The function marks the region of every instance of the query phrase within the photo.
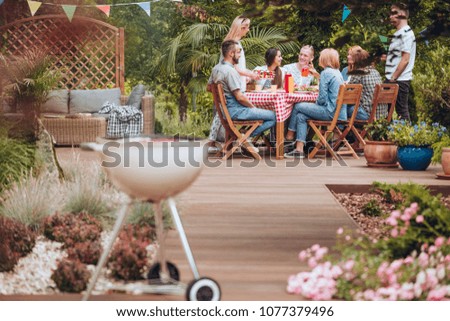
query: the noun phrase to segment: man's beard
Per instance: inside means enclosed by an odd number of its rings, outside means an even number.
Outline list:
[[[239,58],[233,57],[232,56],[232,60],[234,64],[238,64],[239,62]]]

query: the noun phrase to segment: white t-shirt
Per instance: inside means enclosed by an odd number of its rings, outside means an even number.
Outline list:
[[[416,42],[414,33],[412,29],[407,25],[395,32],[389,46],[389,51],[387,55],[385,70],[386,78],[390,80],[401,60],[402,52],[405,52],[410,54],[409,62],[402,74],[396,80],[403,81],[407,81],[412,79],[412,71],[414,66],[416,53]]]

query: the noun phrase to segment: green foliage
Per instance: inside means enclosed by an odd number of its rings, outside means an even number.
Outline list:
[[[11,57],[0,54],[0,72],[5,83],[4,88],[7,94],[13,97],[15,104],[25,112],[34,112],[39,114],[39,107],[46,101],[49,91],[56,86],[60,78],[60,72],[51,68],[52,64],[51,58],[44,51],[34,50],[30,50],[23,53],[22,57]],[[30,110],[31,107],[35,110]]]
[[[450,136],[448,135],[444,135],[441,141],[437,142],[432,145],[433,151],[432,164],[441,163],[442,154],[443,148],[445,148],[450,147]]]
[[[388,137],[390,122],[387,121],[387,119],[382,118],[376,120],[364,126],[367,131],[367,133],[371,140],[376,141],[387,141]]]
[[[418,59],[414,69],[414,77],[412,82],[415,92],[417,109],[421,118],[422,119],[441,123],[443,126],[450,127],[450,48],[438,42],[433,42],[430,46],[427,51],[426,59]]]
[[[32,144],[18,140],[8,138],[0,134],[0,192],[8,189],[11,184],[17,181],[30,171],[34,164],[35,146]]]
[[[383,211],[378,204],[378,201],[375,199],[371,199],[363,206],[362,211],[363,214],[369,216],[381,216],[383,215]]]
[[[413,251],[418,251],[421,245],[433,243],[436,237],[442,236],[447,238],[450,237],[450,210],[440,201],[441,195],[433,196],[426,187],[414,183],[402,184],[390,184],[375,182],[373,185],[376,190],[390,200],[396,199],[397,208],[404,208],[410,204],[417,204],[417,213],[410,214],[411,218],[407,220],[409,223],[402,219],[397,220],[397,225],[393,227],[399,235],[379,243],[380,248],[394,258],[405,257]],[[417,219],[419,215],[423,217],[423,222]],[[400,233],[404,227],[406,231],[403,235]],[[401,214],[397,216],[401,219]]]
[[[35,230],[39,229],[44,219],[48,216],[53,214],[58,208],[62,200],[61,187],[58,179],[45,173],[40,176],[36,177],[32,175],[25,176],[15,183],[7,190],[2,195],[3,202],[0,207],[0,215],[16,220]]]
[[[140,202],[136,201],[133,205],[130,212],[127,217],[127,223],[137,226],[143,226],[147,225],[155,227],[155,216],[153,204],[148,202]],[[162,207],[164,228],[167,229],[172,227],[173,225],[168,207],[164,204],[160,207]]]
[[[86,212],[98,219],[106,226],[110,223],[111,219],[112,206],[110,201],[107,197],[109,189],[109,185],[105,181],[98,167],[88,167],[80,165],[82,166],[72,168],[74,172],[70,174],[72,179],[64,181],[65,191],[65,203],[63,209],[65,212],[76,213]]]
[[[410,123],[403,120],[398,121],[394,119],[393,124],[389,125],[389,130],[388,137],[390,141],[395,142],[399,146],[406,146],[410,145],[419,146],[430,146],[435,143],[440,141],[446,134],[447,130],[446,128],[436,123],[434,123],[431,125],[421,122],[415,125]]]

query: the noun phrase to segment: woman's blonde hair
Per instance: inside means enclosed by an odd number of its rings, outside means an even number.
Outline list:
[[[314,51],[315,53],[313,46],[309,45],[305,45],[301,47],[299,54],[300,55],[301,50],[306,49],[310,51],[311,53],[312,58],[314,58]]]
[[[370,65],[369,58],[369,54],[368,52],[357,45],[350,47],[348,50],[349,55],[353,58],[353,63],[349,63],[348,68],[349,72],[366,67]]]
[[[224,40],[235,40],[239,41],[241,38],[241,31],[243,26],[251,24],[250,23],[250,19],[243,16],[237,16],[231,25],[228,33]]]
[[[335,49],[331,48],[325,48],[327,49],[323,49],[320,53],[319,60],[319,64],[322,68],[329,67],[335,69],[339,69],[340,67],[339,58],[339,54]]]

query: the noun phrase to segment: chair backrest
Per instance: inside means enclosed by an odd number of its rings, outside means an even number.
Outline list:
[[[222,84],[212,84],[211,89],[213,96],[214,103],[216,111],[221,122],[223,127],[225,128],[226,135],[235,135],[237,138],[239,135],[235,126],[234,126],[226,104],[226,101]]]
[[[357,110],[359,106],[362,90],[362,84],[342,84],[340,86],[336,104],[336,109],[335,114],[332,121],[331,128],[335,129],[334,128],[338,120],[341,109],[344,104],[349,104],[354,105],[354,111],[349,121],[350,125],[353,123],[356,117]]]
[[[390,123],[394,111],[399,88],[398,84],[376,84],[374,94],[372,102],[372,109],[371,114],[368,121],[369,123],[374,121],[376,117],[376,111],[380,104],[388,104],[389,108],[389,111],[387,119]]]

